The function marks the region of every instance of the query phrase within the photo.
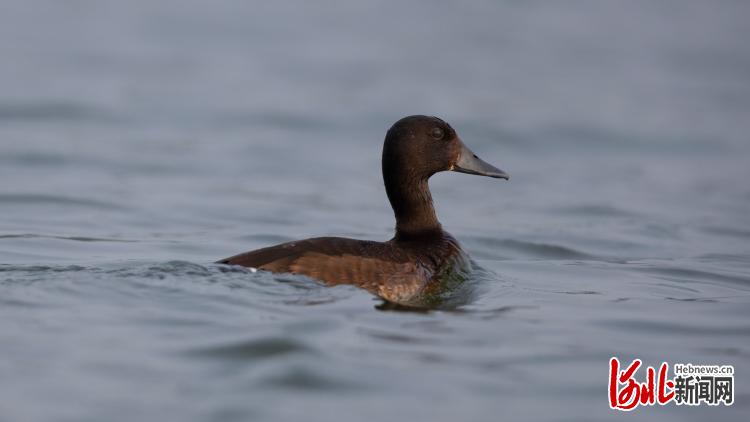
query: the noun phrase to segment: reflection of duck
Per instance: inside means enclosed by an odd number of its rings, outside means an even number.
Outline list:
[[[438,172],[448,170],[497,178],[509,179],[508,174],[480,159],[466,147],[451,126],[438,118],[425,116],[410,116],[397,121],[386,134],[382,158],[382,168],[386,191],[396,218],[396,232],[394,238],[386,242],[380,242],[331,237],[314,238],[290,242],[245,253],[221,260],[220,263],[252,267],[277,273],[303,274],[330,284],[354,284],[390,301],[403,304],[420,304],[437,299],[440,293],[460,282],[470,266],[468,257],[454,238],[443,230],[436,216],[428,186],[428,178]]]

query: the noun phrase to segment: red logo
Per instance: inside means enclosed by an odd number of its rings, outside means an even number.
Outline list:
[[[661,364],[657,381],[654,368],[650,366],[646,368],[647,381],[643,383],[636,382],[634,376],[643,363],[640,359],[636,359],[624,370],[620,372],[620,361],[614,357],[610,359],[609,372],[609,402],[610,408],[625,411],[629,411],[640,405],[652,405],[656,403],[663,405],[674,399],[674,381],[666,379],[669,364],[665,362]]]

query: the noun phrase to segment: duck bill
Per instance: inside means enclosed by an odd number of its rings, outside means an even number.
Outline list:
[[[449,170],[464,173],[478,175],[509,180],[510,175],[498,168],[482,160],[467,147],[461,142],[461,150],[457,161]]]

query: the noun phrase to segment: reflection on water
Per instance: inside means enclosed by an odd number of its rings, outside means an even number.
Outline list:
[[[354,413],[362,419],[467,420],[615,420],[606,403],[607,362],[611,356],[657,366],[661,361],[735,365],[734,407],[654,407],[627,414],[632,420],[739,420],[748,410],[750,358],[750,219],[749,155],[750,57],[747,4],[688,1],[561,4],[529,2],[299,2],[279,4],[142,0],[118,3],[5,1],[0,16],[0,363],[0,419],[12,421],[81,420],[336,420]],[[237,252],[306,237],[334,235],[383,241],[392,237],[393,222],[380,175],[380,150],[386,129],[401,116],[418,113],[437,115],[450,122],[479,155],[514,174],[510,184],[455,174],[437,174],[430,183],[440,220],[477,263],[459,286],[459,302],[420,312],[389,304],[351,286],[328,287],[309,279],[208,264]]]

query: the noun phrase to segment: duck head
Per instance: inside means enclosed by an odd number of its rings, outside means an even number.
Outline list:
[[[420,179],[426,179],[438,172],[445,171],[453,171],[508,180],[509,174],[482,160],[465,145],[452,127],[447,123],[439,118],[430,116],[414,115],[403,118],[396,122],[387,133],[384,144],[382,162],[384,176],[395,173],[407,178]]]
[[[441,231],[441,227],[436,217],[427,181],[433,174],[443,171],[453,171],[509,180],[508,174],[478,158],[461,140],[451,126],[437,117],[416,115],[403,118],[395,123],[387,132],[383,148],[382,167],[386,191],[397,221],[396,230],[396,239],[407,239],[426,233],[437,233]]]

